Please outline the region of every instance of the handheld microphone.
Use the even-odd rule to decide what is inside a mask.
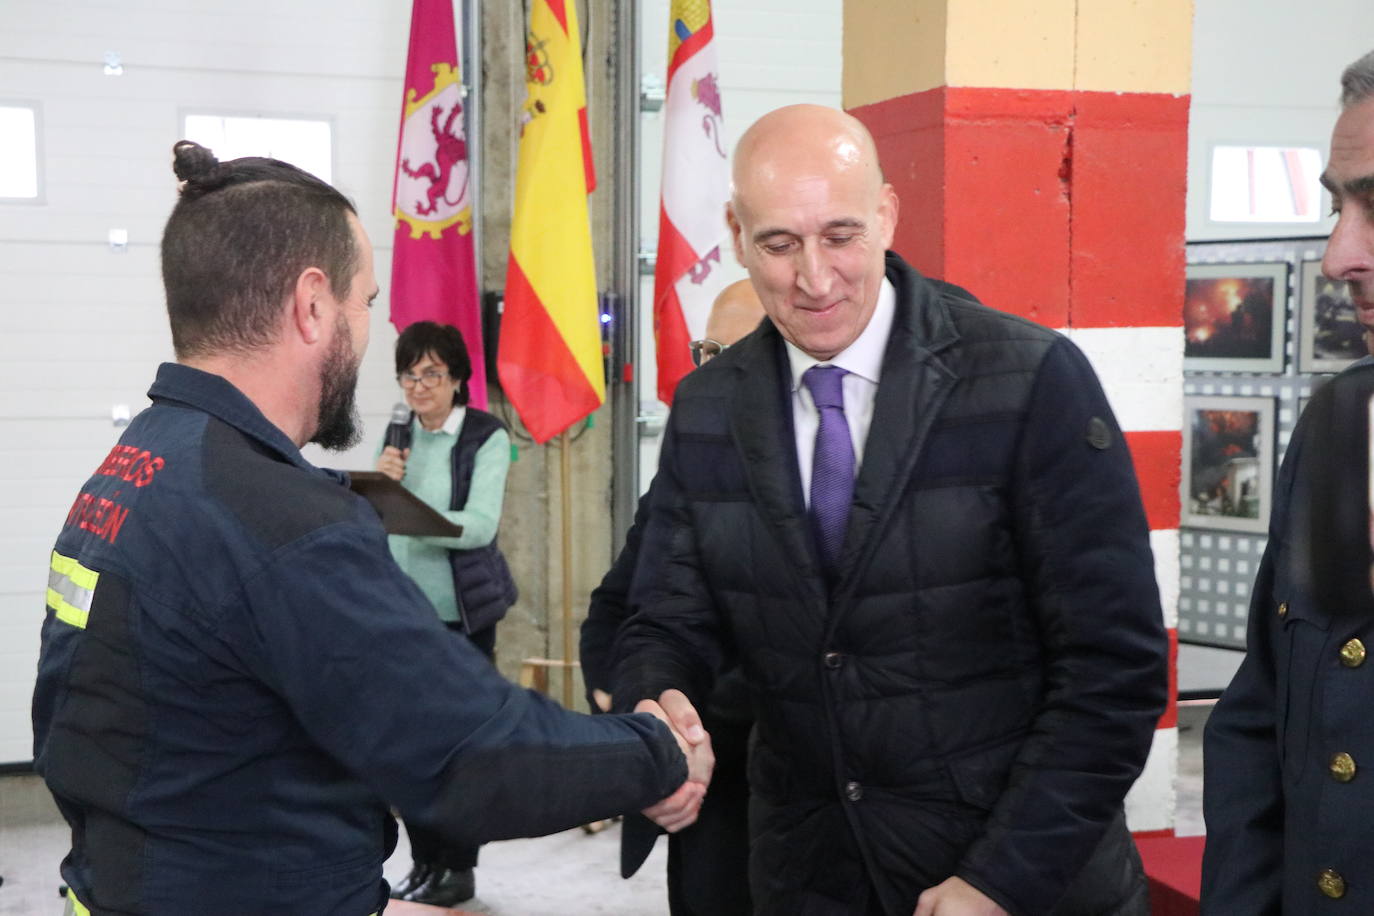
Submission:
[[[411,446],[411,410],[405,403],[397,403],[393,409],[385,437],[385,445],[395,448],[403,452]]]

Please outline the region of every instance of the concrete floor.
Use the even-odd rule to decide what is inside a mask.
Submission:
[[[602,916],[662,916],[667,913],[664,878],[666,843],[660,840],[648,862],[632,880],[622,880],[618,874],[619,825],[592,836],[579,829],[537,839],[500,842],[484,847],[477,872],[477,898],[462,906],[465,911],[496,916],[543,916],[553,913]],[[57,894],[59,862],[68,849],[69,834],[41,781],[32,775],[0,776],[0,887],[0,916],[59,916],[63,904]],[[1176,829],[1179,836],[1204,833],[1201,812],[1201,726],[1210,707],[1186,705],[1179,710],[1180,748]],[[398,848],[385,865],[384,875],[395,884],[410,869],[409,852],[403,830]]]
[[[543,838],[505,841],[483,846],[476,871],[477,897],[461,906],[462,911],[500,916],[534,916],[538,914],[594,914],[598,916],[667,916],[665,876],[667,843],[661,838],[645,865],[629,881],[619,878],[620,824],[616,824],[601,833],[589,835],[579,828]],[[395,886],[411,868],[408,842],[403,829],[395,852],[383,868],[385,877]]]

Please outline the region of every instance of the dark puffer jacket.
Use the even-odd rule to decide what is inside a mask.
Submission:
[[[1133,913],[1143,900],[1143,878],[1121,815],[1123,797],[1144,764],[1166,696],[1166,641],[1146,523],[1128,451],[1092,369],[1068,339],[1034,324],[984,307],[958,288],[926,279],[890,253],[887,270],[898,300],[837,579],[828,583],[816,558],[796,465],[785,348],[769,323],[680,384],[668,426],[644,550],[667,558],[635,583],[642,612],[630,621],[618,645],[617,705],[679,686],[700,699],[719,667],[737,656],[749,680],[758,723],[750,765],[753,899],[763,913],[912,912],[919,892],[957,873],[1015,915]]]

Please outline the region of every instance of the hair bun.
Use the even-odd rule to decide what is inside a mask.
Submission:
[[[193,181],[204,178],[217,168],[220,163],[209,149],[189,140],[180,140],[174,146],[174,172],[180,181]]]

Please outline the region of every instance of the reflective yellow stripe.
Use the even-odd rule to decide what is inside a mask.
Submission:
[[[47,606],[52,608],[58,619],[78,628],[85,629],[99,574],[81,565],[77,560],[60,554],[54,551],[52,555],[50,574],[46,597]]]
[[[94,590],[100,574],[83,566],[76,560],[53,551],[52,569],[72,580],[76,585],[89,590]]]

